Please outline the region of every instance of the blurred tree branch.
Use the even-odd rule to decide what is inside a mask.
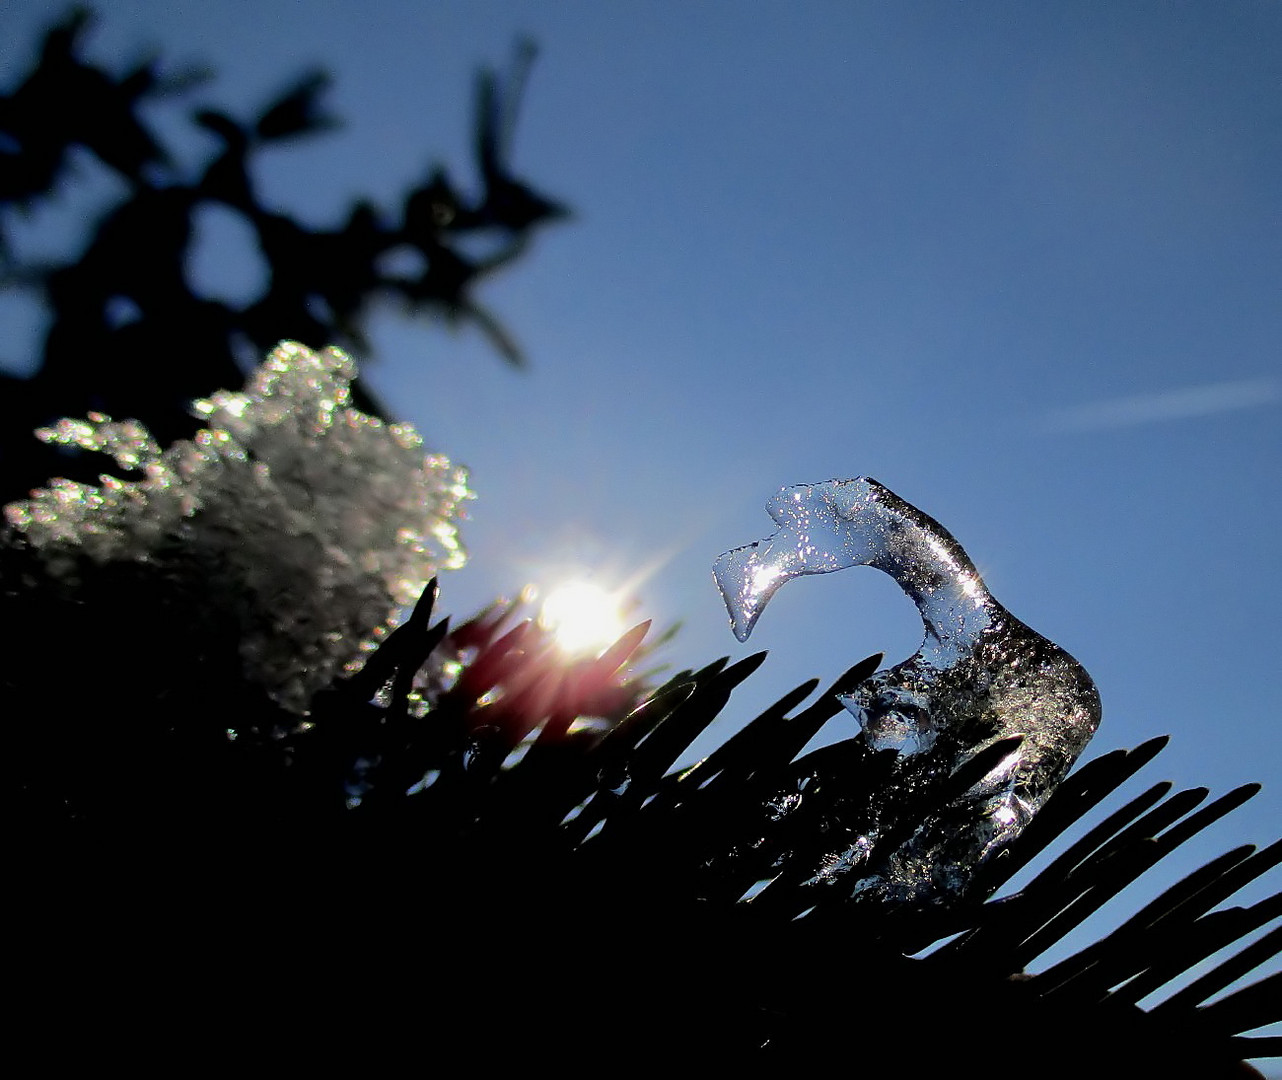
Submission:
[[[438,315],[479,328],[505,362],[521,368],[525,358],[513,335],[475,296],[477,285],[524,254],[537,228],[569,216],[565,206],[541,194],[514,173],[508,147],[535,47],[521,40],[509,77],[482,69],[476,92],[475,153],[482,189],[473,197],[459,189],[444,168],[436,165],[390,212],[356,199],[336,229],[314,229],[261,203],[254,180],[254,156],[267,146],[332,131],[340,122],[323,106],[328,77],[320,68],[306,71],[249,119],[208,107],[195,108],[190,119],[221,144],[193,178],[184,176],[140,109],[159,96],[185,93],[208,77],[197,70],[166,77],[155,59],[117,76],[85,59],[81,50],[92,17],[80,7],[47,33],[34,70],[11,92],[0,97],[0,288],[38,290],[52,317],[37,371],[30,378],[0,375],[7,410],[0,446],[1,499],[13,498],[74,464],[36,443],[30,432],[62,415],[94,412],[141,417],[163,442],[190,433],[186,404],[218,387],[240,385],[236,356],[256,359],[282,339],[339,345],[368,354],[365,325],[375,300],[386,297],[413,315]],[[126,195],[91,226],[85,247],[74,259],[44,264],[18,257],[10,240],[8,211],[29,211],[66,179],[77,151],[91,154],[128,186]],[[248,223],[270,271],[264,292],[243,305],[197,295],[187,282],[195,213],[207,206],[222,206]],[[386,410],[358,382],[354,398],[363,411],[386,416]],[[482,259],[469,254],[467,240],[482,234],[493,252]]]

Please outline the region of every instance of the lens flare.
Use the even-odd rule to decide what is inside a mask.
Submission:
[[[608,590],[588,581],[570,581],[562,584],[550,591],[543,603],[539,618],[540,624],[551,632],[559,648],[567,654],[576,656],[601,652],[615,641],[626,629],[618,598]]]

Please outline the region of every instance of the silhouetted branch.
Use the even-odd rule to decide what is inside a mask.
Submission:
[[[488,69],[477,79],[476,150],[483,189],[471,199],[437,166],[388,213],[357,199],[338,228],[313,229],[260,203],[254,179],[254,158],[266,144],[332,131],[339,122],[323,105],[328,76],[319,69],[308,70],[246,121],[209,106],[193,110],[192,119],[221,144],[192,180],[181,174],[137,109],[144,99],[191,88],[193,78],[164,79],[153,62],[117,77],[80,57],[89,15],[81,8],[49,33],[38,65],[14,91],[0,99],[0,204],[29,206],[58,182],[73,147],[84,147],[130,183],[128,195],[91,227],[85,250],[69,262],[43,265],[8,259],[5,288],[39,288],[52,316],[39,368],[29,380],[2,376],[8,415],[0,441],[0,472],[9,486],[0,498],[16,498],[54,473],[76,472],[76,465],[33,444],[27,433],[66,414],[140,415],[164,441],[188,434],[187,404],[213,386],[238,384],[236,357],[260,356],[283,338],[368,351],[365,324],[377,299],[391,299],[413,315],[438,315],[477,327],[507,363],[522,368],[526,360],[514,336],[474,294],[479,284],[526,252],[536,228],[567,216],[564,207],[536,193],[512,171],[510,149],[516,114],[534,52],[528,41],[518,44],[514,72],[504,84]],[[194,214],[211,203],[228,208],[248,222],[270,271],[263,294],[241,305],[197,296],[186,283]],[[493,254],[479,259],[465,253],[463,241],[483,231],[493,242]],[[397,253],[413,252],[423,269],[408,275],[394,269]],[[359,383],[354,392],[367,412],[386,412]]]

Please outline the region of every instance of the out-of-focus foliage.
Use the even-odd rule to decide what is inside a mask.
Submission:
[[[260,201],[254,177],[255,156],[269,146],[330,131],[338,123],[323,105],[328,78],[320,69],[306,72],[254,116],[242,119],[205,105],[191,109],[191,120],[220,144],[192,176],[182,169],[147,120],[144,104],[191,93],[204,79],[191,73],[166,74],[154,60],[118,76],[83,57],[90,15],[80,8],[46,34],[36,67],[0,98],[0,281],[5,287],[39,290],[52,318],[38,369],[31,378],[2,377],[5,416],[0,441],[6,500],[75,465],[32,443],[27,433],[64,415],[139,416],[164,443],[191,433],[185,406],[214,387],[240,385],[234,357],[257,359],[283,338],[367,352],[363,326],[374,301],[387,298],[413,314],[438,314],[478,326],[506,361],[518,367],[525,361],[515,339],[475,297],[477,285],[524,253],[538,227],[567,216],[565,207],[537,192],[513,171],[508,152],[516,110],[535,50],[522,41],[507,79],[485,69],[478,80],[474,152],[482,187],[474,196],[459,189],[445,169],[437,165],[390,210],[358,199],[335,229],[313,229]],[[127,193],[92,225],[84,249],[68,261],[42,264],[18,258],[8,238],[13,214],[45,204],[54,190],[72,180],[75,153],[89,153],[120,179]],[[195,294],[187,282],[194,214],[213,205],[239,216],[252,231],[270,274],[263,294],[242,305]],[[387,414],[358,384],[355,403],[374,416]],[[468,239],[485,236],[488,255],[470,256]]]

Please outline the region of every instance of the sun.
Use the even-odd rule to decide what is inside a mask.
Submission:
[[[549,592],[541,607],[538,623],[551,632],[558,647],[568,655],[579,656],[599,653],[617,640],[627,628],[618,597],[605,588],[589,581],[570,581],[557,586]]]

